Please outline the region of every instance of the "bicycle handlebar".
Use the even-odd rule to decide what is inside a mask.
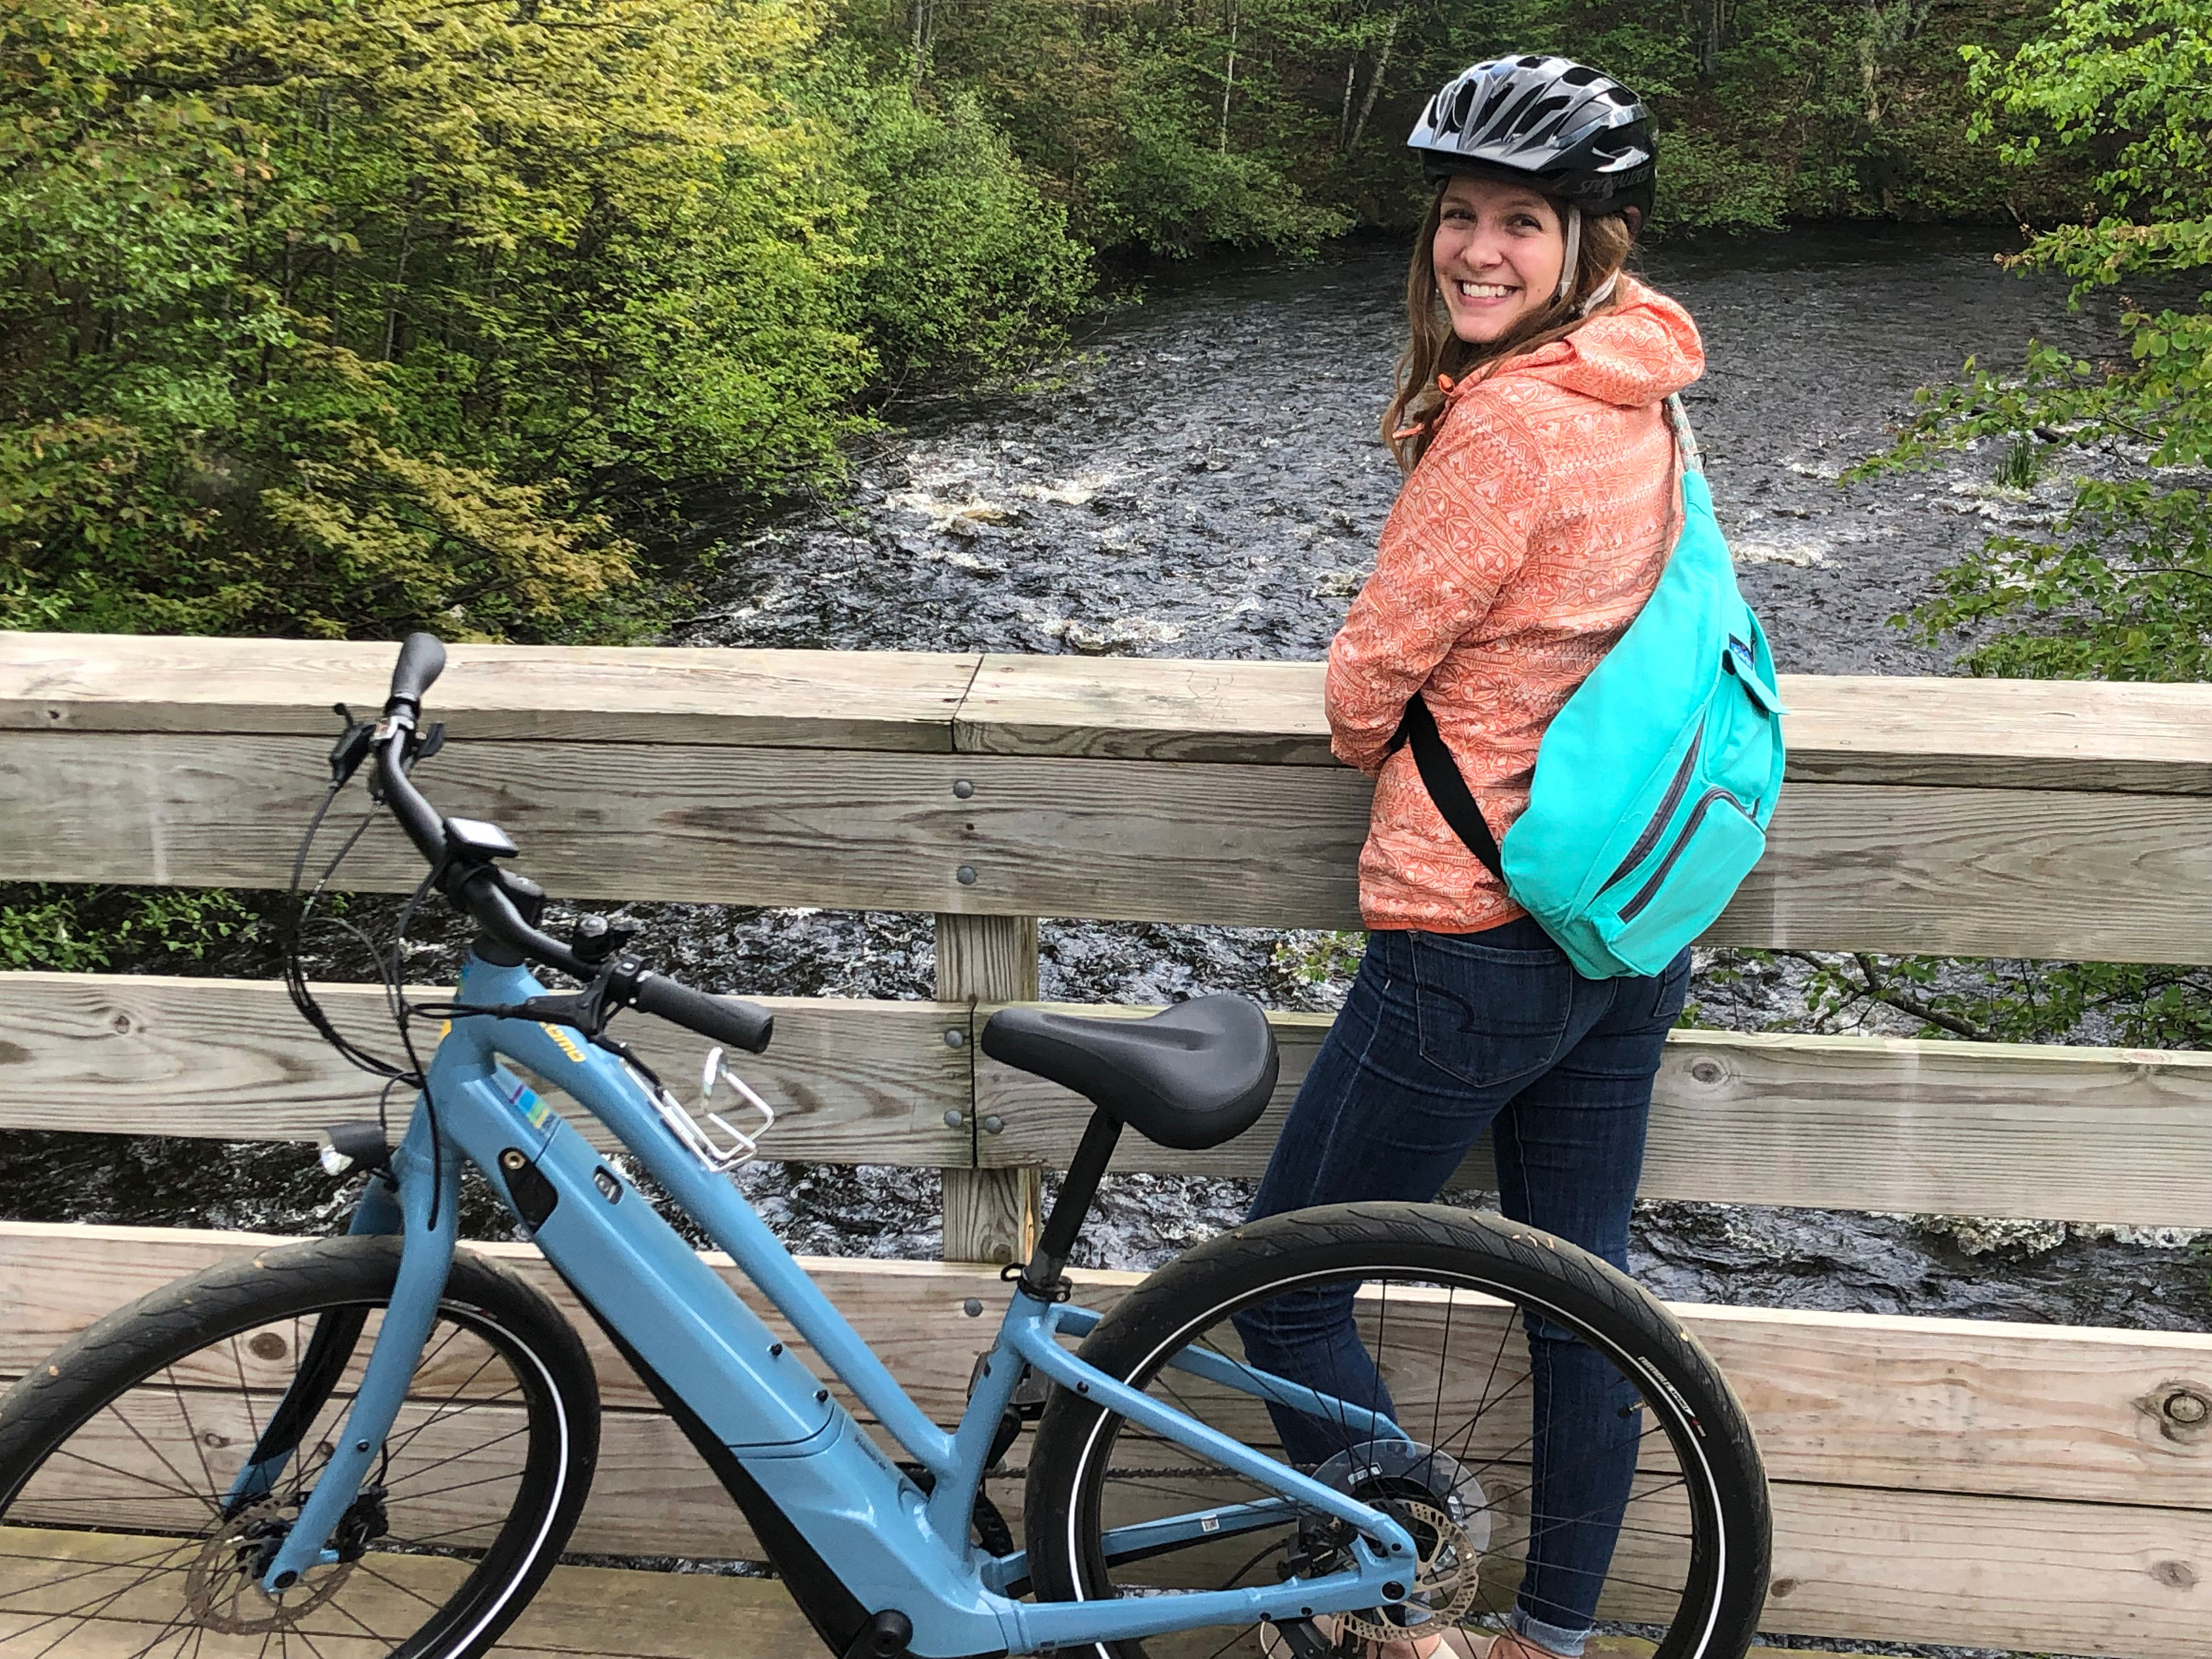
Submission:
[[[434,635],[416,632],[402,647],[374,749],[379,790],[404,834],[435,870],[453,870],[459,878],[440,883],[446,891],[494,939],[521,955],[590,982],[599,975],[600,966],[532,925],[517,908],[497,868],[481,851],[454,871],[458,842],[442,817],[407,775],[406,762],[422,697],[445,667],[445,649]],[[757,1004],[705,994],[653,971],[637,978],[630,1000],[633,1005],[716,1042],[757,1054],[767,1047],[773,1033],[773,1014]]]
[[[389,696],[385,711],[387,715],[396,714],[403,706],[410,715],[418,712],[423,696],[439,677],[446,665],[446,652],[441,640],[425,631],[410,634],[404,642],[392,674]]]
[[[757,1054],[765,1049],[772,1037],[774,1017],[769,1010],[744,1000],[719,997],[698,991],[659,974],[653,974],[638,982],[633,997],[636,1008],[661,1017],[711,1040]]]

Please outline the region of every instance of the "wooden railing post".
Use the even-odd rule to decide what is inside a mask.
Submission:
[[[943,1256],[945,1260],[1005,1262],[1026,1260],[1036,1241],[1042,1200],[1041,1169],[1031,1165],[1012,1168],[943,1170]],[[936,989],[939,1001],[994,1002],[1034,1000],[1038,995],[1037,925],[1036,917],[938,914],[936,920]],[[969,1126],[977,1134],[971,1096]]]

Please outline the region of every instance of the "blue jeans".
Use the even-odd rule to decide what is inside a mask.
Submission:
[[[1251,1219],[1319,1204],[1376,1200],[1432,1200],[1486,1130],[1492,1131],[1504,1213],[1561,1236],[1626,1269],[1632,1204],[1640,1173],[1653,1079],[1688,986],[1687,951],[1656,978],[1584,979],[1534,921],[1524,918],[1474,935],[1374,932],[1349,995],[1304,1080],[1252,1206]],[[1628,1499],[1642,1427],[1633,1389],[1607,1360],[1550,1322],[1529,1318],[1532,1524],[1526,1570],[1510,1623],[1556,1653],[1582,1653]],[[1278,1373],[1395,1414],[1389,1392],[1353,1326],[1351,1289],[1279,1297],[1237,1318],[1249,1358]],[[1272,1407],[1288,1457],[1310,1466],[1343,1449],[1343,1435],[1316,1418]]]

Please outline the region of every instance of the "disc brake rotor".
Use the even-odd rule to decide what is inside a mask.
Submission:
[[[1373,1607],[1340,1616],[1343,1633],[1368,1642],[1388,1643],[1455,1624],[1476,1602],[1480,1561],[1490,1543],[1494,1516],[1477,1477],[1448,1454],[1415,1440],[1376,1440],[1346,1449],[1315,1470],[1314,1479],[1391,1514],[1413,1536],[1418,1553],[1416,1573],[1404,1601],[1388,1608]],[[1342,1539],[1334,1552],[1325,1547],[1317,1553],[1316,1565],[1346,1566]]]
[[[1342,1632],[1378,1644],[1405,1640],[1432,1628],[1447,1628],[1457,1623],[1475,1602],[1480,1547],[1468,1530],[1437,1507],[1418,1500],[1401,1499],[1389,1503],[1390,1512],[1413,1534],[1420,1553],[1413,1582],[1404,1603],[1388,1611],[1400,1617],[1386,1620],[1383,1609],[1373,1608],[1341,1615]]]
[[[234,1634],[264,1635],[295,1628],[301,1618],[328,1601],[344,1583],[353,1570],[348,1562],[319,1571],[311,1582],[304,1578],[282,1602],[269,1596],[260,1585],[258,1565],[270,1540],[282,1537],[290,1525],[276,1499],[266,1498],[228,1518],[204,1540],[186,1571],[185,1605],[205,1629]]]

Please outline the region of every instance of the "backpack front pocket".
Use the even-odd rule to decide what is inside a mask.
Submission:
[[[1591,918],[1611,951],[1638,974],[1661,973],[1680,949],[1710,926],[1763,854],[1766,837],[1759,824],[1726,790],[1712,787],[1701,794],[1662,854],[1640,882],[1617,899],[1617,907]]]

